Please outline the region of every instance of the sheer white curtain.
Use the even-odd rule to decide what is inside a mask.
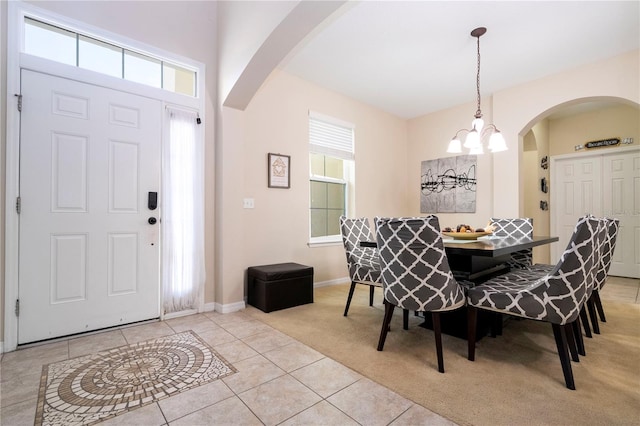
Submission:
[[[169,141],[163,145],[162,200],[162,265],[163,305],[165,314],[190,309],[198,309],[205,281],[204,250],[204,151],[201,140],[198,136],[199,128],[196,123],[197,113],[167,107],[169,119]]]

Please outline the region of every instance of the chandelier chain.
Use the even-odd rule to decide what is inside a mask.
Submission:
[[[476,118],[480,118],[482,116],[481,107],[480,81],[480,36],[477,36],[477,74],[476,78],[477,98],[477,105]]]
[[[451,140],[447,149],[448,153],[462,153],[462,147],[468,148],[470,155],[483,154],[483,144],[486,143],[489,150],[493,153],[504,151],[508,149],[507,145],[499,129],[492,123],[486,125],[482,119],[480,81],[481,64],[480,43],[480,37],[486,33],[487,29],[484,27],[479,27],[470,32],[471,36],[477,38],[477,63],[476,84],[477,106],[475,117],[471,124],[471,129],[459,129]],[[463,145],[459,137],[460,133],[466,133],[466,137]]]

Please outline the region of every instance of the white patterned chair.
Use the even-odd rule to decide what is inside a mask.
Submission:
[[[374,237],[371,232],[367,218],[355,218],[351,219],[341,215],[340,220],[340,226],[343,243],[346,255],[347,263],[351,284],[343,316],[347,316],[351,301],[355,290],[356,284],[368,285],[370,290],[369,297],[369,306],[373,305],[374,292],[376,287],[382,287],[382,283],[380,279],[380,269],[378,252],[378,248],[364,247],[360,247],[360,241],[374,241]]]
[[[519,270],[490,280],[469,290],[467,295],[468,315],[468,360],[475,360],[475,338],[477,309],[483,309],[529,319],[551,323],[567,388],[575,389],[569,354],[570,349],[573,361],[578,361],[575,343],[573,324],[577,319],[586,300],[589,282],[593,277],[596,237],[599,225],[598,220],[588,217],[582,217],[578,221],[571,239],[560,260],[549,273],[532,280],[520,278]]]
[[[512,219],[490,218],[490,223],[494,228],[493,235],[499,237],[508,237],[517,239],[530,238],[533,236],[533,218],[516,218]],[[532,266],[532,249],[530,248],[512,253],[510,259],[507,263],[511,269],[524,269]]]
[[[435,337],[439,372],[444,373],[440,319],[440,312],[455,310],[465,305],[464,289],[456,280],[450,270],[440,231],[438,218],[432,215],[421,218],[393,218],[379,220],[377,224],[377,243],[379,250],[385,309],[385,314],[377,349],[382,352],[395,306],[398,306],[406,311],[431,312]]]

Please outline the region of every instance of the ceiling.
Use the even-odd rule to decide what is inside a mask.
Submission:
[[[280,66],[283,70],[326,88],[407,119],[476,100],[476,39],[469,34],[476,27],[487,27],[487,33],[480,38],[481,64],[481,94],[484,100],[492,93],[536,79],[625,53],[640,48],[640,1],[371,1],[349,2],[327,20],[290,54]]]

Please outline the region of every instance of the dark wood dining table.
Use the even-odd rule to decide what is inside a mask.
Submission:
[[[447,238],[443,240],[449,264],[456,277],[474,281],[481,281],[494,275],[507,272],[509,267],[506,265],[511,253],[559,241],[559,237],[547,236],[534,236],[529,238],[495,237],[483,237],[476,240],[459,240]],[[360,247],[377,247],[376,241],[360,241]]]
[[[472,281],[477,281],[508,270],[506,264],[512,253],[559,241],[559,237],[543,236],[534,236],[530,238],[494,237],[468,241],[448,239],[443,240],[450,267],[456,276]]]

